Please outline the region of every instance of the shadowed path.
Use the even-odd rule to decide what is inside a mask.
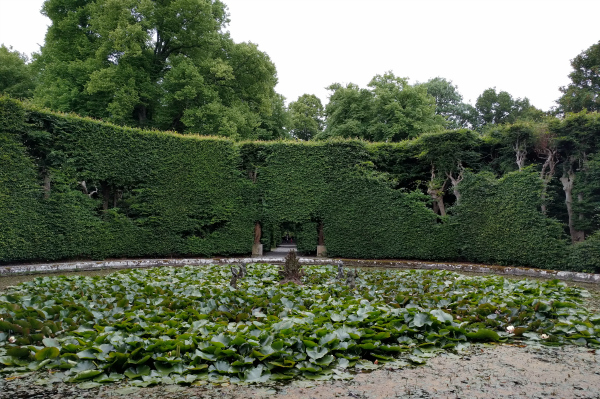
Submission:
[[[293,250],[297,251],[297,246],[294,244],[281,244],[276,249],[272,251],[267,252],[260,258],[285,258],[290,251]]]

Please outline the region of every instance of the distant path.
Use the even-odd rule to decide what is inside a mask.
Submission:
[[[293,250],[297,251],[297,246],[294,244],[282,244],[278,246],[278,247],[271,251],[264,253],[262,257],[260,258],[285,258],[289,252]]]

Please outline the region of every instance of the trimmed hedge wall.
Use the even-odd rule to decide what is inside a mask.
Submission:
[[[7,193],[0,201],[1,226],[0,261],[69,259],[82,257],[91,258],[185,255],[245,254],[252,250],[253,200],[251,182],[240,177],[238,148],[231,142],[223,139],[193,137],[123,128],[88,119],[31,109],[26,112],[14,101],[2,99],[0,105],[2,156],[0,190]],[[42,182],[44,173],[49,174],[52,182],[50,195],[45,199]],[[20,124],[10,115],[20,115]],[[87,188],[88,195],[82,185],[83,180]]]
[[[482,172],[478,174],[467,173],[460,186],[462,196],[461,203],[454,207],[452,224],[460,243],[459,251],[461,258],[471,261],[487,263],[491,262],[505,265],[521,264],[543,268],[564,269],[567,253],[567,242],[563,235],[562,226],[556,221],[546,217],[540,212],[542,183],[537,173],[529,168],[523,171],[510,173],[498,180],[491,174]]]
[[[318,228],[322,224],[328,255],[337,257],[475,261],[552,268],[599,270],[595,241],[570,249],[559,223],[542,215],[539,210],[540,181],[532,169],[510,174],[499,180],[487,174],[467,173],[460,186],[461,202],[449,208],[449,215],[442,218],[431,211],[431,199],[422,193],[411,175],[427,176],[429,165],[422,165],[411,142],[389,144],[347,140],[318,142],[233,142],[222,138],[189,136],[119,127],[94,120],[32,108],[6,98],[0,98],[0,262],[87,258],[167,256],[203,256],[249,254],[252,248],[255,222],[260,222],[265,250],[279,243],[284,229],[293,229],[300,253],[315,253],[318,242]],[[49,179],[51,184],[49,193],[43,182]],[[582,263],[580,259],[592,256],[593,260]]]

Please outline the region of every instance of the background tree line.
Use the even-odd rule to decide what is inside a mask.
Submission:
[[[52,22],[40,53],[34,54],[31,63],[26,55],[0,45],[0,93],[23,99],[30,99],[37,105],[64,112],[73,112],[127,126],[152,128],[204,135],[220,135],[238,140],[295,138],[304,140],[349,137],[375,141],[397,141],[417,137],[423,133],[462,128],[483,132],[488,126],[522,121],[540,121],[549,116],[563,116],[568,112],[597,111],[600,107],[600,41],[572,60],[571,84],[561,88],[562,94],[552,112],[544,112],[532,106],[527,98],[515,98],[509,93],[491,88],[484,91],[473,105],[464,102],[457,88],[452,82],[440,77],[411,85],[406,77],[397,77],[391,72],[375,75],[366,89],[354,84],[331,83],[329,101],[325,108],[317,96],[305,94],[286,106],[286,99],[275,91],[277,71],[269,56],[251,43],[235,43],[225,29],[229,22],[226,5],[218,0],[170,0],[157,2],[148,0],[46,0],[42,11]]]

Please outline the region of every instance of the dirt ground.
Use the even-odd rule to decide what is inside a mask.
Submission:
[[[393,370],[380,369],[372,372],[356,374],[354,380],[323,382],[297,381],[287,384],[275,384],[263,386],[240,386],[225,384],[186,387],[172,385],[143,388],[129,387],[123,384],[106,385],[99,388],[84,389],[76,385],[62,383],[39,385],[30,377],[0,380],[0,398],[12,399],[73,398],[111,398],[120,397],[146,399],[194,399],[204,398],[243,399],[270,397],[292,399],[358,398],[370,399],[399,398],[600,398],[600,353],[586,348],[574,347],[550,348],[501,345],[473,347],[467,353],[460,355],[447,354],[431,359],[423,366]]]
[[[268,397],[292,399],[351,398],[521,398],[600,398],[600,352],[589,348],[572,346],[560,347],[501,345],[474,346],[460,354],[447,353],[428,360],[425,365],[398,369],[383,368],[370,372],[358,372],[352,380],[323,382],[297,381],[286,384],[275,383],[259,386],[244,386],[224,384],[209,384],[198,386],[163,385],[145,388],[132,387],[124,383],[96,387],[52,382],[50,375],[39,375],[3,376],[0,380],[0,398],[13,399],[117,398],[182,399],[218,398],[229,399],[264,398]],[[586,301],[586,307],[595,312],[600,312],[600,287],[594,284],[568,283],[588,289],[593,296]],[[0,278],[0,291],[7,286],[17,284],[35,276],[21,276],[10,279]]]

